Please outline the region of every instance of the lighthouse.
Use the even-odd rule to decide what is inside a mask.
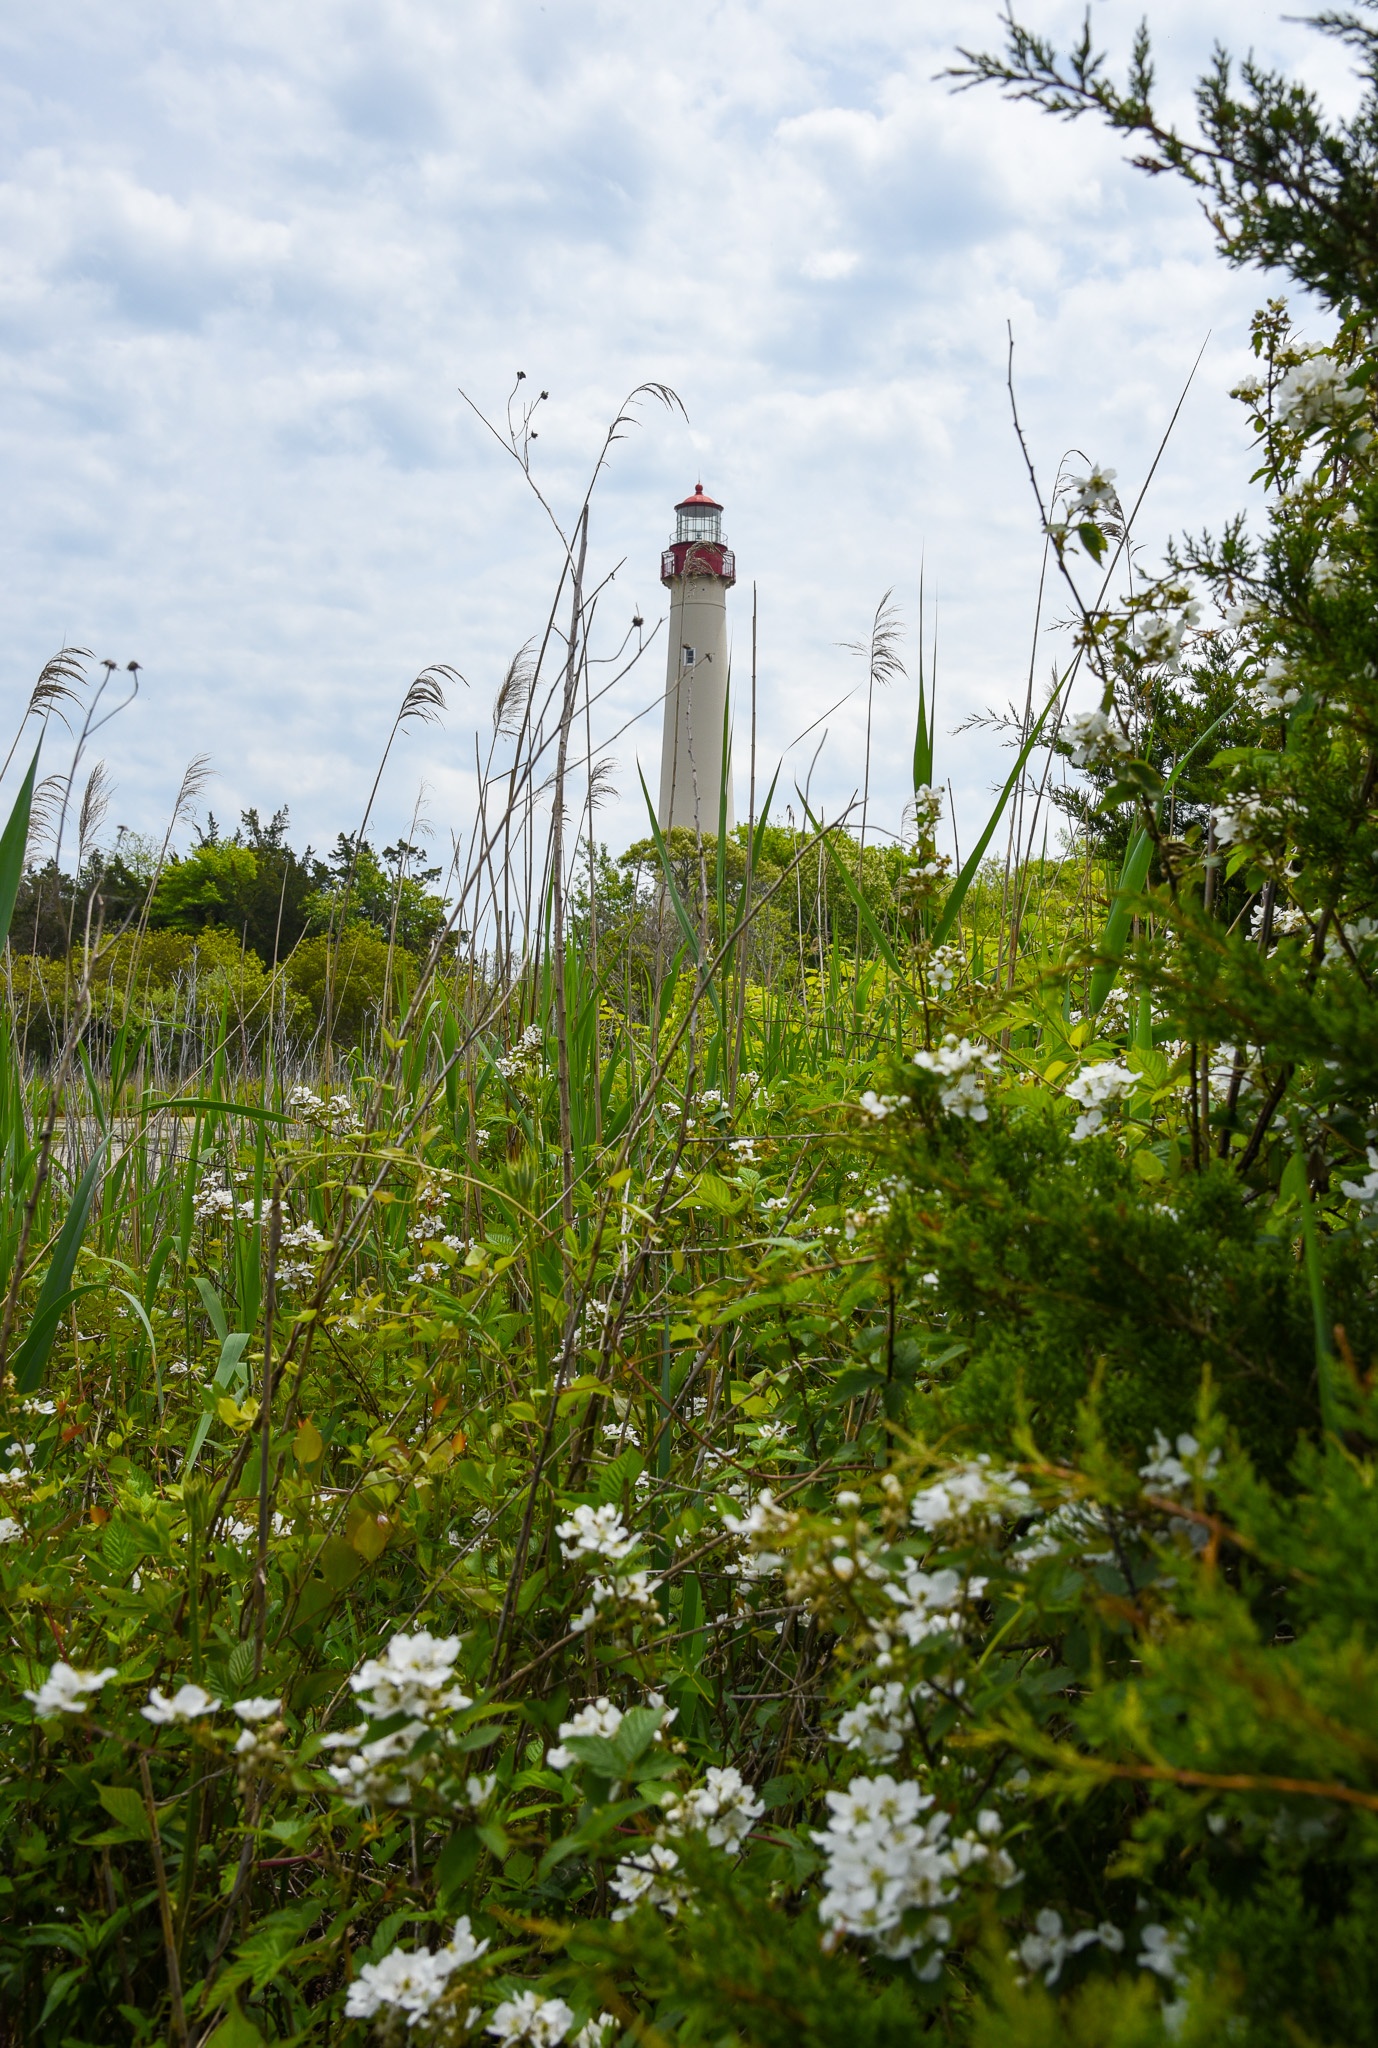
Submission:
[[[725,596],[735,581],[735,561],[721,534],[723,506],[704,492],[701,481],[691,495],[676,505],[675,537],[662,553],[661,579],[671,595],[658,819],[663,832],[682,825],[714,839],[718,829],[729,668]],[[734,826],[730,751],[726,767],[726,826]]]

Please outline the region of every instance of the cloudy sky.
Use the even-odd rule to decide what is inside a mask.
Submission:
[[[44,657],[66,641],[143,667],[141,700],[101,737],[117,787],[110,823],[159,831],[187,757],[211,754],[215,812],[290,804],[294,838],[325,842],[356,821],[401,690],[427,661],[463,671],[445,726],[400,744],[380,799],[383,832],[404,828],[423,779],[438,840],[468,819],[474,739],[509,656],[544,620],[559,552],[525,481],[460,397],[500,417],[517,369],[547,391],[534,468],[557,512],[576,506],[607,420],[641,379],[673,385],[689,420],[648,407],[601,479],[591,541],[613,639],[634,611],[663,616],[657,564],[674,503],[699,477],[724,503],[741,579],[731,601],[740,683],[753,579],[759,594],[761,757],[803,777],[822,733],[814,796],[835,807],[860,784],[865,724],[858,696],[786,752],[859,677],[845,651],[890,587],[914,628],[922,559],[938,633],[940,766],[969,825],[1001,760],[987,739],[947,736],[968,713],[1024,692],[1042,545],[1003,390],[1008,321],[1029,441],[1045,474],[1076,447],[1137,486],[1198,351],[1210,339],[1141,525],[1146,540],[1223,517],[1245,498],[1248,441],[1226,392],[1244,369],[1248,313],[1270,287],[1222,266],[1189,195],[1130,170],[1114,138],[981,95],[956,97],[935,76],[959,45],[993,43],[994,0],[701,0],[691,9],[607,0],[55,0],[0,21],[0,404],[3,686],[11,724]],[[1304,69],[1338,107],[1353,100],[1343,56],[1257,0],[1157,0],[1152,10],[1165,103],[1179,111],[1214,39]],[[911,743],[913,699],[898,683],[879,706],[872,816],[897,821]],[[656,782],[658,710],[614,741],[620,799],[602,814],[614,848],[645,829],[635,762]],[[663,688],[663,639],[605,707],[611,731]],[[1140,0],[1094,0],[1097,30],[1122,57]],[[1081,0],[1022,0],[1027,22],[1065,39]]]

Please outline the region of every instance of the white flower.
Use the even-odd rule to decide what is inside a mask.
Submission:
[[[613,1563],[622,1562],[636,1547],[640,1537],[628,1530],[617,1507],[609,1503],[596,1509],[585,1504],[575,1508],[570,1518],[558,1526],[556,1532],[561,1542],[562,1556],[568,1561],[588,1557]]]
[[[898,1629],[912,1647],[917,1647],[929,1637],[943,1632],[960,1633],[962,1628],[961,1608],[966,1598],[979,1598],[987,1582],[982,1578],[973,1578],[965,1583],[955,1570],[948,1567],[932,1573],[924,1572],[912,1558],[905,1561],[903,1587],[892,1583],[885,1589],[900,1611],[897,1620]]]
[[[224,1529],[226,1538],[233,1543],[242,1544],[256,1543],[258,1531],[257,1523],[235,1519],[225,1522]],[[279,1535],[288,1532],[289,1524],[283,1513],[274,1511],[270,1534]]]
[[[1346,411],[1364,404],[1364,393],[1349,386],[1344,371],[1324,355],[1311,358],[1288,369],[1278,384],[1276,398],[1277,417],[1281,423],[1306,430],[1340,417]]]
[[[728,1574],[750,1579],[765,1576],[779,1568],[783,1561],[781,1554],[769,1548],[769,1544],[790,1528],[793,1518],[776,1504],[771,1489],[763,1488],[743,1516],[723,1515],[723,1525],[728,1532],[742,1540],[747,1547],[745,1555],[727,1568]]]
[[[616,1574],[607,1579],[595,1578],[589,1588],[590,1599],[580,1615],[572,1620],[571,1627],[575,1633],[585,1632],[598,1619],[598,1609],[607,1604],[649,1605],[654,1587],[649,1571],[643,1569],[627,1574]]]
[[[673,1833],[703,1832],[711,1846],[737,1853],[765,1806],[737,1769],[710,1767],[703,1784],[678,1797],[667,1799],[664,1806],[666,1825]]]
[[[350,1679],[351,1690],[363,1697],[371,1719],[380,1720],[399,1713],[423,1716],[436,1711],[465,1708],[472,1703],[467,1695],[449,1684],[460,1646],[460,1637],[438,1639],[423,1630],[411,1635],[394,1635],[383,1658],[368,1660]]]
[[[680,1859],[675,1848],[661,1842],[648,1842],[643,1848],[619,1861],[610,1880],[610,1888],[624,1903],[611,1914],[612,1921],[626,1920],[638,1904],[646,1901],[673,1917],[687,1897],[683,1880],[676,1877]]]
[[[1184,1433],[1176,1438],[1176,1456],[1172,1446],[1161,1431],[1156,1431],[1150,1457],[1139,1469],[1140,1475],[1146,1482],[1146,1491],[1191,1497],[1198,1479],[1206,1484],[1216,1476],[1220,1462],[1220,1451],[1212,1450],[1203,1462],[1200,1456],[1200,1445],[1194,1436]],[[1195,1461],[1195,1472],[1188,1467],[1186,1460]]]
[[[929,982],[936,993],[943,995],[950,993],[965,964],[965,960],[960,947],[954,944],[946,944],[939,948],[928,963],[926,971]]]
[[[196,1683],[188,1683],[181,1686],[170,1699],[156,1688],[150,1691],[148,1701],[140,1711],[143,1717],[156,1725],[168,1725],[202,1719],[216,1710],[221,1703]]]
[[[913,1727],[906,1688],[897,1681],[873,1687],[865,1701],[848,1710],[839,1721],[837,1737],[847,1748],[858,1751],[870,1761],[887,1761],[898,1755]]]
[[[1123,1932],[1112,1923],[1103,1922],[1097,1928],[1083,1930],[1074,1935],[1063,1934],[1061,1915],[1050,1909],[1043,1909],[1035,1917],[1035,1931],[1022,1940],[1017,1950],[1011,1952],[1030,1972],[1043,1970],[1045,1985],[1051,1987],[1057,1983],[1065,1960],[1090,1946],[1100,1944],[1113,1953],[1120,1953],[1124,1944]]]
[[[547,1752],[547,1762],[554,1770],[563,1770],[578,1760],[573,1753],[561,1746],[571,1737],[597,1736],[612,1739],[617,1733],[624,1717],[622,1711],[604,1696],[578,1710],[570,1720],[561,1723],[558,1730],[558,1745]]]
[[[1266,711],[1286,709],[1298,702],[1302,694],[1300,688],[1291,682],[1285,663],[1279,659],[1270,660],[1261,677],[1255,684],[1253,694],[1260,707]]]
[[[1150,1970],[1170,1984],[1179,1983],[1182,1973],[1182,1960],[1186,1947],[1186,1937],[1181,1934],[1174,1934],[1161,1924],[1153,1923],[1141,1929],[1142,1950],[1137,1959],[1140,1967]]]
[[[263,1722],[277,1715],[281,1708],[281,1699],[262,1696],[255,1696],[232,1702],[232,1711],[244,1722],[253,1724]]]
[[[1360,1181],[1345,1181],[1341,1183],[1341,1193],[1370,1211],[1378,1211],[1378,1150],[1370,1145],[1367,1149],[1368,1164],[1371,1170]]]
[[[1081,1106],[1083,1112],[1078,1118],[1072,1132],[1072,1142],[1080,1142],[1100,1129],[1104,1121],[1105,1106],[1127,1097],[1138,1084],[1138,1079],[1119,1060],[1092,1064],[1083,1068],[1064,1090],[1068,1098]]]
[[[1132,743],[1108,712],[1096,708],[1071,716],[1065,723],[1063,735],[1070,747],[1072,765],[1079,768],[1112,762],[1117,758],[1132,753]]]
[[[24,1690],[23,1697],[33,1703],[37,1715],[41,1718],[58,1713],[80,1714],[84,1712],[90,1700],[116,1672],[116,1667],[107,1667],[100,1671],[82,1671],[59,1659],[52,1666],[48,1676],[37,1691]]]
[[[451,1942],[434,1952],[419,1950],[410,1954],[397,1947],[376,1964],[365,1964],[349,1989],[345,2009],[347,2017],[368,2019],[383,2014],[404,2015],[409,2026],[428,2016],[444,1992],[451,1975],[480,1958],[490,1943],[474,1940],[468,1914],[457,1920]]]
[[[938,1076],[943,1083],[939,1090],[939,1101],[944,1109],[955,1116],[981,1122],[988,1119],[988,1110],[983,1097],[982,1070],[996,1072],[1000,1063],[1000,1054],[974,1046],[965,1036],[958,1040],[954,1034],[947,1034],[937,1051],[921,1050],[914,1055],[914,1064],[922,1070]]]
[[[1099,464],[1094,466],[1087,477],[1069,479],[1063,493],[1068,518],[1072,520],[1093,519],[1102,509],[1114,511],[1118,508],[1118,498],[1114,488],[1116,470]]]
[[[16,1540],[22,1536],[23,1530],[22,1524],[11,1516],[0,1516],[0,1544],[11,1542]]]
[[[951,1468],[938,1479],[919,1491],[911,1502],[910,1519],[914,1526],[933,1535],[953,1524],[976,1519],[989,1519],[991,1514],[1016,1514],[1026,1512],[1030,1488],[1011,1471],[991,1471],[988,1455],[981,1454],[973,1460]]]
[[[604,2011],[589,2019],[574,2038],[573,2048],[608,2048],[614,2030],[620,2029],[620,2023],[615,2015]]]
[[[1148,610],[1138,613],[1134,622],[1133,637],[1138,650],[1145,660],[1176,668],[1185,633],[1200,624],[1200,605],[1195,599],[1186,599],[1175,615],[1164,611]]]
[[[500,2003],[484,2030],[501,2042],[531,2044],[531,2048],[552,2048],[564,2040],[574,2020],[573,2011],[565,2001],[533,1991],[525,1991],[516,1998]]]

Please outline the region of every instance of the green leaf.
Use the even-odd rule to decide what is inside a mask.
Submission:
[[[1097,1014],[1109,996],[1117,978],[1136,903],[1142,892],[1147,877],[1154,843],[1146,828],[1140,828],[1126,852],[1117,889],[1097,950],[1102,957],[1092,976],[1088,1001],[1090,1014]]]
[[[248,1367],[243,1364],[242,1354],[250,1339],[250,1333],[222,1331],[222,1346],[212,1385],[215,1390],[227,1388],[237,1380],[249,1381]],[[183,1473],[189,1474],[194,1467],[208,1433],[216,1407],[213,1401],[198,1421]],[[219,1304],[209,1287],[198,1277],[197,1288],[205,1287],[205,1291],[219,1310]],[[219,1318],[223,1322],[223,1309]]]
[[[60,1318],[70,1300],[72,1276],[104,1165],[105,1143],[101,1141],[75,1193],[55,1245],[52,1260],[40,1291],[32,1323],[24,1340],[14,1355],[13,1369],[17,1393],[30,1395],[39,1384],[51,1350]]]
[[[212,2034],[205,2039],[204,2048],[263,2048],[265,2038],[247,2015],[232,2005]]]
[[[0,947],[7,942],[18,890],[22,877],[29,829],[32,799],[39,754],[37,748],[0,840]]]
[[[152,1840],[152,1831],[146,1806],[141,1793],[130,1787],[96,1785],[95,1790],[102,1806],[125,1832],[127,1839]]]

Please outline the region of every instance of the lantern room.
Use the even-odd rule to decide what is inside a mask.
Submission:
[[[725,546],[722,530],[723,506],[706,493],[700,481],[694,492],[675,506],[676,526],[674,540],[662,554],[662,581],[667,584],[681,577],[716,577],[729,587],[735,582],[735,563],[732,551]]]
[[[676,542],[705,542],[720,544],[722,537],[722,505],[706,494],[700,481],[692,495],[676,505]]]

